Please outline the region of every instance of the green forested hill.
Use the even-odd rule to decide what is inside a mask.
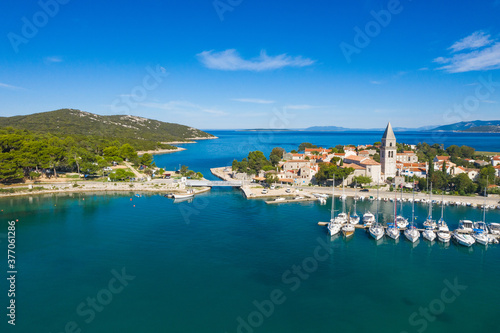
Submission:
[[[158,121],[134,116],[124,115],[102,116],[74,109],[61,109],[59,110],[20,116],[8,117],[0,117],[0,127],[11,127],[41,133],[49,133],[57,135],[67,135],[90,136],[125,140],[129,139],[134,142],[146,141],[153,142],[182,141],[192,138],[198,137],[207,138],[214,136],[197,129],[182,125]]]

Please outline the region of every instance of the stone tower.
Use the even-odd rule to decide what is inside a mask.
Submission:
[[[397,152],[396,139],[390,122],[389,122],[381,140],[380,154],[381,170],[384,175],[383,178],[386,179],[390,177],[394,178],[396,175],[396,156]]]

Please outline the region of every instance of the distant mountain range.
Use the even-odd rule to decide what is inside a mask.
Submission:
[[[333,126],[315,126],[304,129],[301,130],[306,131],[336,131],[340,132],[345,131],[383,131],[386,129],[384,128],[372,128],[368,129],[364,128],[349,128]],[[396,131],[400,132],[405,131],[428,131],[433,129],[437,127],[435,126],[425,126],[423,127],[416,128],[394,127],[393,130]]]
[[[397,132],[412,131],[445,131],[468,132],[487,132],[500,133],[500,120],[496,121],[487,121],[475,120],[477,121],[462,122],[441,126],[425,126],[416,128],[396,127],[392,128]],[[334,126],[315,126],[300,130],[307,131],[330,131],[334,132],[351,131],[383,131],[385,128],[373,128],[369,129],[355,128],[349,128]]]
[[[210,134],[194,128],[182,125],[154,120],[130,115],[121,115],[103,116],[75,109],[61,109],[58,110],[27,115],[8,117],[0,117],[0,127],[9,127],[41,133],[47,133],[65,135],[95,136],[114,139],[112,138],[127,140],[157,142],[184,141],[193,138],[215,138]]]
[[[500,120],[492,121],[487,121],[475,120],[477,121],[461,122],[437,127],[432,130],[435,131],[449,131],[470,132],[487,132],[500,133]]]

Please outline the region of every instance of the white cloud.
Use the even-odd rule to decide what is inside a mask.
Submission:
[[[304,104],[305,105],[287,105],[284,107],[285,109],[298,110],[306,110],[318,108],[320,108],[323,106],[316,106]]]
[[[12,90],[23,90],[24,88],[11,85],[3,83],[0,83],[0,88],[4,88]]]
[[[288,56],[287,54],[283,54],[275,56],[268,56],[263,50],[259,56],[259,57],[247,60],[242,58],[235,49],[229,49],[221,52],[205,51],[197,54],[199,61],[206,67],[211,69],[231,71],[245,70],[248,71],[265,71],[278,69],[286,67],[303,67],[311,65],[316,61],[298,56]]]
[[[46,62],[53,63],[58,63],[63,62],[63,59],[61,57],[57,56],[50,56],[52,57],[47,57],[44,59]]]
[[[451,73],[456,73],[474,71],[482,71],[498,69],[500,68],[500,42],[496,40],[490,40],[491,35],[486,35],[484,32],[478,31],[471,35],[456,42],[450,48],[452,51],[452,56],[448,57],[437,57],[433,61],[444,66],[437,68]],[[456,53],[459,51],[463,51],[465,52]]]
[[[269,100],[260,99],[248,98],[235,98],[237,99],[232,99],[232,101],[235,101],[247,103],[265,104],[271,104],[275,103],[275,101]]]
[[[372,84],[379,85],[383,83],[384,82],[380,81],[373,80],[369,82]]]
[[[492,37],[488,34],[486,34],[482,31],[477,31],[472,34],[456,42],[449,48],[452,52],[456,52],[468,49],[477,49],[491,44],[494,42],[489,38]]]

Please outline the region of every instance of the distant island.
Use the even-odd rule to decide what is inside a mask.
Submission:
[[[445,131],[450,132],[461,132],[500,133],[500,120],[496,121],[488,121],[474,120],[476,121],[461,122],[440,126],[424,126],[415,128],[403,127],[395,127],[393,131],[400,132],[436,132],[434,131],[443,132]],[[349,128],[338,126],[312,126],[307,128],[285,129],[249,129],[237,130],[240,131],[299,131],[322,132],[345,132],[349,131],[370,132],[383,132],[385,128]]]

